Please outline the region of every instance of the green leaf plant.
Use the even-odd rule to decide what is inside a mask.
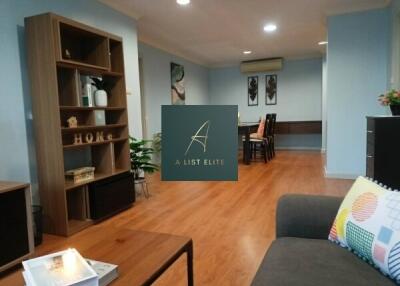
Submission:
[[[152,140],[139,140],[130,136],[130,155],[131,169],[136,179],[139,178],[141,171],[148,173],[153,173],[159,169],[158,165],[151,162],[152,156],[155,152],[153,148],[148,146],[152,143]]]

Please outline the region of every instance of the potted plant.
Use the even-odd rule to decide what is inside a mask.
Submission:
[[[142,172],[148,173],[152,173],[158,170],[159,166],[151,162],[151,155],[155,152],[153,148],[146,146],[153,141],[151,140],[139,140],[130,136],[130,151],[131,171],[133,172],[135,179],[139,179]]]
[[[107,97],[107,93],[106,91],[107,85],[106,81],[100,78],[93,77],[91,78],[93,82],[92,85],[94,85],[96,88],[97,89],[94,94],[95,100],[95,105],[101,107],[106,107],[108,103]]]
[[[393,89],[385,94],[380,95],[378,99],[383,106],[390,106],[390,108],[393,116],[394,115],[400,115],[400,91],[397,91]]]

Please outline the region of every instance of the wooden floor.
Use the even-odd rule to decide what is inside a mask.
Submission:
[[[284,194],[294,193],[317,194],[343,196],[353,181],[347,180],[339,180],[325,179],[323,175],[323,156],[317,152],[298,152],[280,151],[272,162],[265,164],[260,161],[247,166],[239,164],[239,182],[161,182],[158,173],[149,178],[149,186],[152,196],[147,200],[140,195],[134,207],[106,221],[102,225],[190,236],[194,242],[194,261],[195,285],[249,285],[264,255],[275,235],[275,209],[278,198]],[[156,285],[186,285],[185,258],[183,258],[174,265],[157,281]],[[43,245],[38,249],[41,251],[62,238],[46,235]],[[7,285],[10,277],[0,280],[0,285]]]

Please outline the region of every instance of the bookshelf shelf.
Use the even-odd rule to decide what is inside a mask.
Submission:
[[[128,120],[122,38],[52,13],[48,13],[25,18],[26,40],[27,46],[35,131],[36,136],[40,139],[40,144],[36,144],[38,163],[40,198],[46,218],[43,227],[45,233],[68,236],[89,226],[95,222],[91,218],[90,193],[94,183],[101,184],[103,179],[117,180],[124,173],[128,174],[130,167]],[[83,106],[82,95],[83,83],[88,83],[89,77],[100,77],[107,82],[108,106]],[[82,167],[95,167],[95,175],[94,179],[76,184],[65,178],[65,171]],[[73,145],[76,134],[81,132],[83,139],[91,132],[95,140],[83,140],[81,145]],[[76,128],[67,128],[70,117],[76,117],[78,124]],[[104,142],[99,140],[102,133]],[[107,140],[110,135],[113,139]]]
[[[68,60],[59,60],[61,61],[57,61],[57,67],[69,69],[76,69],[82,74],[87,74],[99,76],[121,77],[123,77],[125,73],[120,72],[112,71],[106,69],[102,67],[97,66]]]
[[[87,70],[99,70],[99,72],[103,71],[107,72],[109,68],[105,67],[99,66],[85,63],[77,61],[71,60],[67,60],[63,59],[56,62],[60,66],[72,68]]]
[[[75,189],[82,186],[86,185],[86,184],[94,182],[111,177],[112,176],[127,172],[130,170],[128,169],[116,169],[109,173],[95,173],[94,179],[93,179],[78,183],[74,183],[73,181],[69,180],[65,180],[65,186],[64,188],[66,191]]]
[[[89,219],[81,220],[75,219],[72,219],[68,220],[68,227],[70,235],[71,235],[84,229],[92,225],[93,223],[93,221]]]
[[[115,139],[110,140],[106,140],[99,142],[86,143],[78,144],[68,144],[63,146],[64,149],[81,148],[89,146],[93,146],[112,143],[123,141],[125,141],[129,139],[127,138],[117,138]]]
[[[126,109],[126,107],[90,107],[72,106],[60,106],[60,110],[63,111],[91,111],[98,110],[115,111],[122,111]]]
[[[81,132],[90,131],[103,130],[115,128],[119,128],[126,127],[126,124],[110,124],[106,125],[100,125],[96,126],[94,125],[80,126],[73,128],[65,127],[61,127],[61,129],[63,133],[70,132]]]

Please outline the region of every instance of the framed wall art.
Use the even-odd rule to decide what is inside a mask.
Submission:
[[[258,104],[258,76],[249,76],[248,79],[248,106],[257,106]]]
[[[185,88],[184,81],[185,75],[184,70],[184,66],[175,63],[171,63],[171,100],[173,105],[185,105]]]
[[[266,105],[276,105],[277,103],[277,75],[266,75],[265,78],[265,99]]]

